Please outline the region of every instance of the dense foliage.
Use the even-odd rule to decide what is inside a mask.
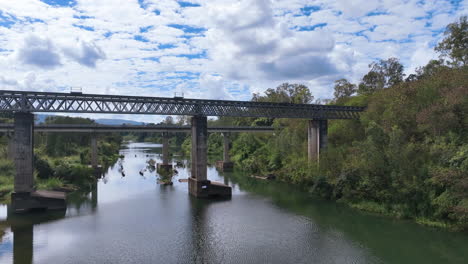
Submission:
[[[456,69],[442,68],[437,73],[419,80],[403,82],[386,89],[382,89],[371,94],[340,98],[340,103],[348,105],[368,105],[360,120],[337,120],[329,121],[329,146],[321,155],[319,163],[307,163],[307,124],[307,120],[280,119],[272,120],[273,125],[284,127],[273,135],[241,133],[235,137],[231,154],[238,167],[256,173],[274,173],[283,180],[306,186],[310,191],[325,197],[340,200],[359,208],[402,217],[415,218],[423,222],[435,224],[445,223],[468,229],[468,114],[468,72],[466,68]],[[247,125],[257,125],[259,119],[222,118],[217,122]],[[211,149],[221,149],[220,139],[209,145]]]
[[[466,55],[457,49],[467,44],[466,17],[462,17],[460,23],[449,24],[447,37],[437,49],[446,48],[443,56],[451,56],[449,61],[433,60],[404,80],[403,67],[395,57],[370,64],[370,71],[362,79],[358,87],[342,78],[336,82],[334,104],[368,106],[360,120],[329,120],[329,146],[321,153],[319,162],[307,162],[307,120],[219,118],[218,123],[236,125],[272,125],[284,127],[273,135],[241,133],[235,137],[230,154],[238,167],[256,173],[274,173],[282,180],[299,184],[316,194],[341,201],[357,208],[405,218],[412,218],[419,222],[432,225],[453,227],[468,230],[468,69],[465,63]],[[307,102],[313,98],[307,87],[297,90],[289,88],[300,85],[284,84],[275,89],[270,89],[263,95],[255,95],[253,100],[279,102]],[[449,32],[456,32],[455,37]],[[216,149],[216,145],[209,146]]]
[[[90,145],[91,135],[84,133],[35,133],[34,144],[35,142],[34,151],[35,151],[34,162],[36,181],[36,187],[41,188],[51,189],[62,186],[67,183],[72,183],[76,185],[82,185],[94,180],[93,171],[88,165],[90,164]],[[0,134],[0,200],[8,201],[9,197],[9,193],[13,190],[13,182],[15,170],[14,164],[9,156],[8,143],[11,139],[11,135],[3,134]],[[113,133],[98,136],[98,143],[99,163],[104,166],[109,165],[114,162],[118,157],[118,152],[122,139],[120,135]],[[91,124],[95,121],[88,119],[57,116],[50,116],[45,119],[45,124]],[[0,122],[12,122],[12,115],[0,117]]]

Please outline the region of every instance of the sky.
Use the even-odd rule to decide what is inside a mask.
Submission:
[[[306,84],[316,98],[325,99],[332,98],[334,81],[343,77],[356,83],[369,70],[367,65],[376,60],[397,57],[404,66],[406,74],[414,73],[414,69],[437,57],[433,48],[442,39],[446,25],[468,14],[468,0],[401,1],[393,0],[236,0],[194,0],[188,1],[154,0],[0,0],[0,89],[13,90],[69,92],[71,87],[80,87],[84,93],[172,97],[177,92],[188,98],[250,100],[253,93],[259,93],[285,82]],[[135,117],[139,121],[149,117]]]

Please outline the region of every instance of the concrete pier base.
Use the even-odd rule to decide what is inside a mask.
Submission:
[[[224,171],[231,171],[233,170],[234,164],[233,162],[217,161],[216,164],[216,166],[219,170]]]
[[[33,210],[62,210],[66,209],[66,197],[64,192],[50,191],[35,191],[33,192],[16,192],[12,193],[11,198],[11,205],[15,213],[23,213]]]
[[[232,193],[232,188],[229,186],[222,183],[214,182],[207,180],[197,180],[190,177],[188,180],[189,193],[193,196],[200,198],[227,198],[231,197]]]

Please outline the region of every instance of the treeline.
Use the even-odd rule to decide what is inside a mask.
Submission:
[[[53,177],[73,182],[85,181],[86,178],[92,176],[89,166],[91,154],[91,139],[92,135],[88,133],[35,133],[35,167],[38,177],[44,179]],[[111,165],[118,157],[122,136],[117,133],[100,133],[95,135],[98,139],[98,163],[104,166]],[[43,123],[47,124],[95,124],[94,120],[87,118],[82,118],[62,116],[48,116]]]
[[[329,120],[329,147],[320,154],[320,161],[309,163],[307,159],[307,121],[298,119],[224,118],[214,121],[220,125],[241,125],[246,126],[269,125],[285,127],[273,135],[241,133],[234,137],[231,155],[237,167],[257,173],[274,173],[282,180],[302,185],[311,192],[324,197],[341,201],[360,209],[406,218],[412,218],[424,224],[468,229],[468,40],[468,25],[466,15],[447,27],[444,40],[434,48],[441,55],[439,60],[430,61],[426,66],[418,68],[414,74],[405,77],[403,66],[396,57],[371,63],[369,71],[357,85],[343,79],[335,81],[335,98],[327,103],[343,105],[364,106],[368,107],[359,120]],[[258,101],[301,103],[311,103],[314,99],[309,89],[305,85],[285,83],[274,89],[268,89],[264,95],[255,94],[251,100]],[[221,139],[211,134],[209,148],[220,151]]]
[[[94,180],[93,171],[88,165],[90,164],[90,147],[91,135],[87,133],[35,133],[34,138],[34,164],[37,189],[52,189],[57,187],[61,187],[67,184],[84,185]],[[8,152],[8,143],[12,136],[4,133],[0,133],[0,201],[8,201],[10,194],[13,190],[13,186],[15,170],[13,161]],[[118,157],[118,153],[123,137],[116,133],[109,134],[98,134],[98,150],[99,164],[107,166],[113,163]],[[92,119],[57,116],[48,116],[43,123],[47,124],[94,124]],[[3,114],[0,120],[1,123],[9,123],[13,122],[13,116],[8,114]]]

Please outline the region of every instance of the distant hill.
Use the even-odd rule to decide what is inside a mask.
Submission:
[[[95,122],[99,124],[106,125],[120,125],[124,124],[135,125],[143,125],[146,123],[136,121],[121,119],[95,119]],[[40,114],[36,114],[36,124],[43,123],[48,116],[53,116],[55,115]]]

